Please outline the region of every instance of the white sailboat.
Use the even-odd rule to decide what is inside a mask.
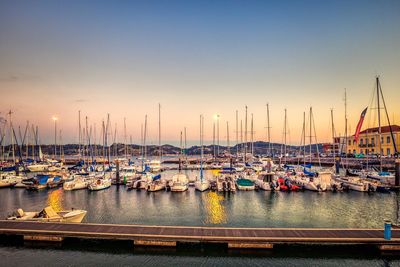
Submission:
[[[182,192],[187,190],[189,185],[189,180],[186,174],[181,173],[181,165],[182,145],[182,132],[181,130],[180,137],[181,151],[179,157],[179,170],[177,174],[173,175],[172,180],[168,182],[167,186],[169,186],[170,190],[173,192]]]
[[[165,190],[166,185],[166,181],[163,179],[162,179],[160,174],[153,176],[151,182],[147,184],[147,191],[150,192],[154,192],[158,191]]]
[[[255,183],[258,187],[259,188],[266,191],[270,191],[274,190],[279,191],[279,188],[276,187],[275,174],[274,172],[267,172],[263,173],[260,173],[255,181]]]
[[[200,179],[196,181],[195,182],[195,189],[201,192],[208,190],[210,186],[210,182],[206,179],[204,178],[203,173],[203,152],[204,154],[203,147],[203,137],[204,125],[203,127],[204,120],[203,122],[204,119],[202,115],[200,115],[200,143],[201,149],[200,168]]]
[[[74,175],[70,178],[72,178],[72,180],[67,180],[63,185],[63,189],[67,191],[77,190],[81,189],[85,189],[87,188],[89,184],[89,180],[80,175]]]
[[[109,188],[110,186],[111,188],[111,180],[108,176],[108,178],[104,177],[104,175],[100,175],[102,176],[97,176],[95,180],[88,185],[88,189],[91,191],[97,191]]]

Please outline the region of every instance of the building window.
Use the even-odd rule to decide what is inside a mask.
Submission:
[[[390,136],[387,136],[387,142],[389,145],[390,141]]]
[[[373,148],[371,151],[371,153],[374,153],[375,152]]]
[[[375,146],[374,142],[374,138],[371,138],[371,142],[372,146]]]
[[[356,154],[356,150],[354,148],[353,153],[354,154]]]
[[[349,140],[348,143],[348,145],[351,145],[351,140]]]
[[[384,138],[382,137],[381,137],[381,144],[385,143],[384,142]]]
[[[363,145],[363,139],[360,139],[360,145]]]
[[[370,144],[369,143],[369,139],[367,138],[366,138],[366,145]]]
[[[391,152],[389,147],[388,149],[387,147],[387,154],[388,156],[392,154],[389,152]]]
[[[363,150],[361,148],[360,150],[360,154],[363,154]]]
[[[369,153],[369,149],[366,149],[365,153],[368,155]]]

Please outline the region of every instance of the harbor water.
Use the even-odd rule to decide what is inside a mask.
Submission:
[[[125,186],[113,186],[106,190],[91,192],[87,190],[65,191],[61,188],[34,192],[23,189],[15,189],[5,188],[0,190],[0,217],[4,218],[19,207],[27,211],[37,211],[46,206],[51,206],[56,210],[76,208],[89,211],[83,222],[92,223],[129,224],[164,225],[203,226],[253,227],[288,227],[383,228],[384,220],[397,221],[399,196],[397,193],[363,193],[354,191],[333,193],[329,192],[318,193],[309,191],[297,192],[236,191],[236,193],[198,192],[191,186],[187,192],[177,193],[161,191],[152,193],[144,191],[126,190]],[[115,245],[93,244],[88,241],[82,243],[66,244],[61,247],[48,246],[40,248],[10,244],[6,242],[0,245],[0,257],[7,260],[7,265],[31,261],[33,266],[76,265],[90,266],[110,265],[171,266],[211,264],[220,266],[233,265],[315,266],[323,265],[334,266],[400,266],[400,262],[396,258],[383,256],[378,252],[368,253],[363,250],[353,253],[335,253],[330,250],[325,256],[319,249],[294,249],[245,255],[241,253],[216,249],[185,251],[147,251],[124,249],[116,249]],[[190,176],[197,176],[199,171],[184,171]],[[162,175],[171,176],[177,171],[166,171]],[[205,175],[209,178],[215,174],[211,171],[206,171]]]

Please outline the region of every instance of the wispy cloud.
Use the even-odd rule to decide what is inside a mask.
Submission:
[[[7,74],[3,75],[0,75],[0,82],[16,82],[29,81],[33,81],[40,80],[40,78],[39,76],[23,74]]]

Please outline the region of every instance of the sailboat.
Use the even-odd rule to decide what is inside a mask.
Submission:
[[[168,186],[169,186],[171,191],[174,192],[182,192],[187,190],[189,185],[189,180],[186,174],[181,173],[181,165],[182,145],[182,132],[180,133],[181,147],[181,151],[179,157],[179,170],[177,174],[173,175],[172,180],[173,181],[168,182]]]
[[[203,172],[203,156],[204,152],[203,143],[203,133],[204,129],[203,122],[204,124],[204,119],[202,115],[200,115],[200,143],[201,149],[200,168],[200,179],[196,181],[195,182],[195,189],[202,192],[208,190],[210,186],[210,182],[206,179],[204,179]]]
[[[111,187],[111,180],[112,179],[103,177],[103,175],[100,175],[96,177],[96,178],[93,182],[88,185],[88,189],[91,191],[97,191],[109,188]]]

